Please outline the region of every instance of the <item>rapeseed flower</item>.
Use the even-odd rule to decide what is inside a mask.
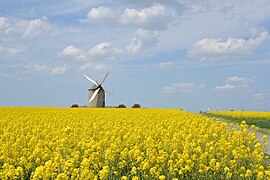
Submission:
[[[174,109],[165,110],[161,109],[94,109],[36,108],[0,108],[0,179],[134,179],[206,179],[231,179],[266,179],[270,178],[270,167],[266,162],[267,157],[263,152],[268,137],[263,137],[264,144],[260,144],[254,132],[247,130],[247,125],[244,121],[239,126],[229,129],[226,123],[191,113]]]

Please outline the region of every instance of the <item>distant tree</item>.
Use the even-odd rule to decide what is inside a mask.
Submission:
[[[71,108],[78,108],[80,106],[77,104],[73,104],[72,103]]]
[[[127,107],[123,104],[121,104],[116,108],[125,108]]]
[[[141,108],[141,105],[139,104],[135,104],[131,107],[134,108]]]

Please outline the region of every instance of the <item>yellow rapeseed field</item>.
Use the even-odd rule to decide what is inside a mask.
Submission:
[[[208,111],[207,113],[215,115],[218,115],[232,117],[232,118],[241,120],[246,119],[255,119],[266,120],[270,121],[270,112],[264,112],[248,111],[241,111],[237,110],[231,111],[222,110],[218,111]]]
[[[265,112],[247,111],[232,110],[230,111],[223,110],[219,110],[217,111],[207,111],[206,114],[212,116],[223,118],[227,120],[232,120],[230,121],[237,123],[241,123],[244,119],[248,125],[255,125],[258,127],[265,129],[270,129],[270,112]]]
[[[58,108],[4,108],[0,109],[0,179],[124,179],[211,179],[270,179],[270,170],[268,157],[263,153],[263,149],[267,143],[267,136],[263,137],[265,144],[261,146],[254,133],[247,130],[247,126],[244,121],[237,128],[229,129],[227,123],[211,119],[175,109],[94,109],[80,108],[76,109]]]

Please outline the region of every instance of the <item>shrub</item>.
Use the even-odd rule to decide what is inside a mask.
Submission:
[[[72,103],[71,108],[78,108],[80,106],[77,104],[73,104]]]
[[[125,108],[127,107],[123,104],[121,104],[116,108]]]
[[[141,108],[140,104],[135,104],[131,107],[134,108]]]

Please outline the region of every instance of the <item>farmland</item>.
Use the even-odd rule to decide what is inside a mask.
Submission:
[[[270,130],[270,112],[264,112],[246,111],[226,111],[222,110],[220,111],[209,111],[205,113],[208,115],[223,118],[229,120],[233,122],[240,123],[244,120],[245,120],[248,125],[254,125],[258,127],[263,128]]]
[[[270,178],[269,162],[268,157],[263,152],[267,144],[267,136],[262,137],[265,144],[260,144],[253,131],[248,131],[246,122],[242,122],[238,127],[229,129],[227,123],[176,109],[96,109],[80,108],[76,109],[58,108],[9,108],[1,107],[0,112],[0,179],[135,179],[231,179],[265,179]]]

